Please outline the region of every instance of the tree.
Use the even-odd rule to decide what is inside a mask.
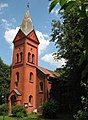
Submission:
[[[10,80],[10,66],[7,65],[3,63],[2,59],[0,57],[0,104],[2,104],[6,102],[7,104],[9,92]]]
[[[67,0],[51,0],[50,9],[49,7],[49,12],[59,3],[61,6],[60,10],[63,10],[62,14],[63,20],[64,21],[62,27],[59,22],[54,22],[52,31],[53,31],[52,37],[52,41],[56,41],[57,49],[59,46],[59,49],[57,53],[57,59],[59,55],[61,52],[61,56],[60,57],[67,59],[66,67],[63,68],[66,68],[66,75],[72,85],[71,88],[71,90],[73,85],[74,87],[72,91],[74,91],[74,88],[77,87],[77,84],[80,88],[80,84],[81,84],[83,92],[82,94],[82,91],[80,92],[82,96],[82,105],[84,107],[80,109],[82,109],[81,116],[83,114],[87,111],[88,114],[88,39],[87,41],[88,37],[88,14],[87,10],[88,4],[87,0]],[[77,117],[81,115],[79,114],[78,115]],[[79,91],[78,89],[77,92]],[[77,119],[79,119],[78,117]],[[57,27],[58,26],[60,27]],[[76,98],[76,95],[75,96]]]

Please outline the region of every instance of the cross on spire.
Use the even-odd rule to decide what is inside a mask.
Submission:
[[[29,1],[27,4],[27,9],[29,9]]]

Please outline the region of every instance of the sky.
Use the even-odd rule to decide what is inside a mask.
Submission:
[[[29,1],[29,11],[31,15],[32,20],[34,27],[35,30],[38,38],[40,42],[39,49],[38,54],[39,52],[38,58],[40,67],[41,66],[47,68],[51,70],[55,70],[58,66],[58,68],[65,64],[65,60],[63,58],[60,60],[55,60],[53,56],[53,53],[56,52],[56,48],[54,44],[55,43],[50,42],[51,26],[51,21],[54,19],[60,19],[60,17],[56,8],[49,14],[48,10],[49,6],[49,0],[0,0],[0,57],[2,58],[3,62],[9,65],[11,65],[12,61],[13,45],[12,40],[13,42],[14,38],[18,31],[22,22],[24,15],[27,9],[27,4]]]

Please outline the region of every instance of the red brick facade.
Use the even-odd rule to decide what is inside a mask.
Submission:
[[[54,77],[52,73],[49,71],[43,68],[38,66],[38,49],[39,41],[34,30],[34,29],[26,35],[24,33],[20,28],[13,42],[14,46],[13,52],[12,67],[11,76],[10,93],[8,100],[9,100],[9,113],[11,113],[11,109],[13,105],[22,105],[26,108],[28,112],[32,112],[32,111],[36,110],[39,112],[41,112],[41,107],[42,103],[47,102],[49,98],[49,93],[51,86],[51,85],[48,81],[49,77]]]

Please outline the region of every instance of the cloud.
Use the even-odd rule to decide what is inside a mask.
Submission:
[[[39,46],[39,50],[38,48],[39,52],[39,55],[41,55],[46,49],[49,45],[50,44],[49,40],[49,36],[46,34],[41,33],[43,32],[37,31],[36,32],[36,33],[40,43]]]
[[[55,67],[61,68],[63,64],[64,66],[66,61],[64,58],[62,58],[59,60],[55,60],[53,54],[54,53],[49,53],[51,54],[46,54],[40,59],[44,61],[44,62],[48,62],[47,63],[54,66]]]
[[[19,29],[19,27],[14,28],[16,29],[7,29],[5,32],[5,33],[4,37],[6,41],[10,44],[10,45],[12,49],[12,42],[14,39]]]
[[[10,29],[8,28],[12,27],[12,23],[6,20],[7,19],[3,19],[1,20],[2,24],[2,27],[6,29]]]
[[[11,48],[13,47],[12,41],[13,41],[19,29],[19,27],[17,27],[15,28],[13,24],[14,23],[16,22],[15,18],[13,18],[8,21],[7,20],[2,18],[1,20],[2,24],[1,25],[4,29],[5,31],[4,36],[5,40],[9,43]]]
[[[0,11],[3,10],[3,9],[8,7],[8,4],[6,3],[0,3]]]
[[[43,32],[37,31],[36,32],[36,33],[40,43],[39,46],[39,55],[46,50],[47,47],[50,43],[48,39],[49,39],[49,36],[46,34],[41,33]],[[20,27],[17,27],[12,29],[8,28],[10,25],[8,25],[6,21],[3,19],[3,22],[6,22],[7,26],[8,29],[6,29],[4,37],[6,41],[10,44],[10,45],[12,49],[12,42],[14,39]]]
[[[14,24],[16,22],[15,18],[13,18],[8,21],[7,20],[2,18],[1,21],[2,22],[1,26],[5,29],[9,29],[14,28],[13,22]]]

